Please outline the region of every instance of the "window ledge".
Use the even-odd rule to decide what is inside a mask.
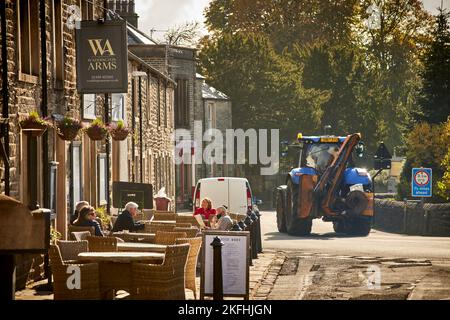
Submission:
[[[20,72],[19,73],[19,81],[21,81],[34,84],[38,84],[39,82],[39,78],[36,76],[27,74]]]

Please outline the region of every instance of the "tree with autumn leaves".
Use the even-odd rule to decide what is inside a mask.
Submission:
[[[362,133],[370,154],[375,151],[379,141],[383,140],[390,149],[403,145],[403,133],[411,128],[415,115],[420,113],[419,104],[421,57],[430,38],[432,21],[419,0],[398,1],[394,0],[356,0],[342,1],[320,0],[213,0],[205,11],[206,23],[211,35],[201,40],[199,56],[201,72],[211,84],[230,96],[233,102],[234,127],[280,128],[284,139],[292,139],[298,131],[308,134],[322,134],[324,125],[331,125],[334,134]],[[374,18],[377,23],[368,24]]]

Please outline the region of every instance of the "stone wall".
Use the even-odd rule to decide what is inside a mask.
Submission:
[[[391,200],[375,199],[375,209],[374,228],[389,232],[402,233],[413,235],[446,236],[450,236],[450,204],[425,204],[423,205],[419,202],[404,202]]]

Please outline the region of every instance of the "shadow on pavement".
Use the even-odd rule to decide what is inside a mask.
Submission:
[[[332,232],[324,233],[322,234],[312,233],[308,236],[295,236],[289,235],[285,233],[275,232],[270,232],[265,234],[268,238],[265,240],[287,240],[298,239],[319,240],[332,240],[336,238],[361,238],[361,236],[354,236]]]

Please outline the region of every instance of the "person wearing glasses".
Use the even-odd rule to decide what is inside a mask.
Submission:
[[[96,217],[95,210],[93,207],[87,206],[81,209],[79,213],[78,218],[74,221],[74,225],[77,226],[90,227],[94,227],[95,229],[95,236],[99,236],[103,237],[104,235],[101,229],[101,228],[100,224],[96,221]]]

